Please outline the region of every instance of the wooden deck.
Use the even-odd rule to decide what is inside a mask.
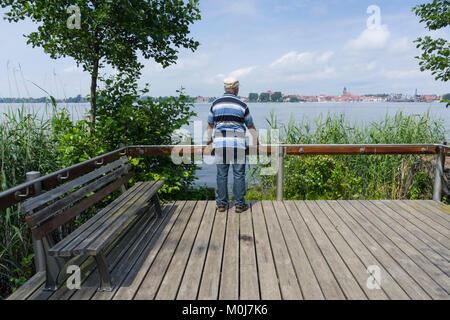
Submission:
[[[216,212],[214,201],[181,201],[163,205],[164,217],[158,219],[149,213],[138,216],[128,230],[108,248],[106,254],[112,270],[114,288],[113,292],[97,292],[97,273],[92,258],[79,257],[74,263],[82,266],[83,282],[80,290],[70,290],[64,287],[55,292],[43,292],[44,274],[37,274],[8,299],[392,299],[450,299],[450,207],[434,201],[387,201],[263,201],[253,203],[251,210],[237,215],[233,209],[223,213]],[[381,289],[367,288],[368,266],[374,265],[380,268]]]

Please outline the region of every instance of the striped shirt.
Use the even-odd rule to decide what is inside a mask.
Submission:
[[[253,122],[248,106],[233,94],[225,93],[224,95],[213,102],[208,117],[208,123],[214,126],[214,133],[213,148],[235,148],[246,149],[246,144],[245,137],[246,127],[252,126]]]

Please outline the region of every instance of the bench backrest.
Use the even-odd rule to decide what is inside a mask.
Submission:
[[[129,172],[130,168],[126,156],[59,186],[51,190],[29,199],[20,205],[21,214],[27,214],[26,220],[31,229],[35,239],[39,239],[52,232],[73,219],[81,213],[123,185],[134,175],[133,172]]]

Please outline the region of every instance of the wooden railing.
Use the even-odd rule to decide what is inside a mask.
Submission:
[[[137,145],[133,146],[127,146],[61,170],[40,177],[38,172],[27,172],[27,182],[21,184],[0,193],[0,210],[3,210],[36,195],[42,190],[50,190],[61,184],[76,178],[98,168],[103,165],[114,161],[123,156],[135,157],[156,156],[169,156],[174,153],[182,156],[191,155],[192,157],[197,156],[214,155],[211,146],[199,145],[177,145],[173,146],[151,145]],[[278,152],[277,177],[277,199],[281,201],[283,192],[283,169],[284,155],[368,155],[391,154],[436,154],[436,162],[433,189],[433,199],[440,200],[442,195],[444,164],[445,157],[450,155],[450,147],[444,143],[439,144],[363,144],[357,145],[349,144],[330,144],[314,145],[310,144],[300,145],[281,144],[275,145],[261,145],[247,148],[247,154],[258,155],[270,155]]]

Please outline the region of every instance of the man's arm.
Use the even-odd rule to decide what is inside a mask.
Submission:
[[[206,144],[209,145],[212,143],[212,136],[213,128],[213,124],[209,123],[208,124],[206,130],[207,137],[207,141]]]
[[[249,131],[252,136],[253,144],[255,145],[259,145],[259,141],[257,135],[256,128],[254,124],[251,124],[248,128]]]
[[[254,124],[253,119],[250,113],[248,106],[246,106],[245,109],[244,118],[244,122],[249,131],[252,136],[252,139],[253,145],[259,145],[259,142],[257,136],[256,128]]]

